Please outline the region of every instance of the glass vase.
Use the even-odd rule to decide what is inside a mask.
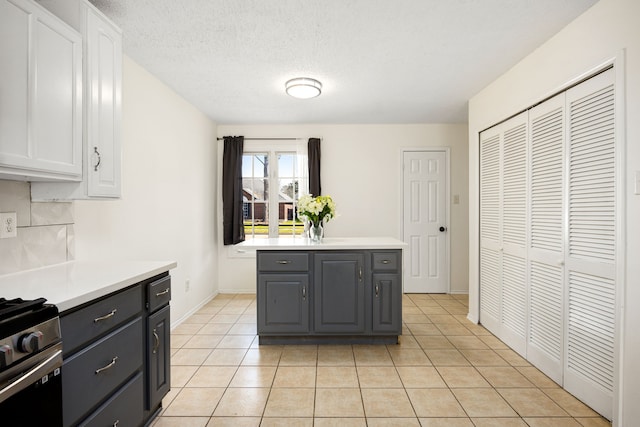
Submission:
[[[323,231],[322,223],[318,222],[320,223],[311,223],[310,225],[309,232],[309,236],[312,243],[322,243]]]

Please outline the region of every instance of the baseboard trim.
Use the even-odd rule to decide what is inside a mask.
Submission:
[[[170,329],[173,330],[191,316],[216,297],[220,292],[214,292],[213,294],[206,298],[201,303],[197,305],[180,318],[172,322],[171,323]]]

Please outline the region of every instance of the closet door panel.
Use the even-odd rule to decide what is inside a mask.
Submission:
[[[564,161],[565,117],[565,94],[563,93],[535,107],[530,110],[530,218],[529,253],[529,296],[530,302],[528,330],[527,359],[555,381],[562,385],[563,377],[564,334],[564,229],[563,224],[565,204],[564,199]]]
[[[566,278],[568,289],[566,302],[567,328],[566,333],[565,388],[609,419],[612,415],[615,349],[616,257],[616,168],[614,70],[608,70],[567,91],[568,125],[568,198]]]
[[[501,293],[502,271],[501,236],[502,232],[501,187],[502,176],[501,165],[501,130],[500,125],[483,132],[480,139],[480,242],[480,320],[482,324],[495,334],[499,334],[501,313]]]
[[[528,178],[527,145],[528,131],[528,113],[524,112],[504,123],[502,158],[502,249],[503,253],[501,298],[502,312],[500,338],[520,354],[526,355],[527,292],[527,277],[526,270],[527,248],[526,242],[527,238],[528,211],[527,200]]]

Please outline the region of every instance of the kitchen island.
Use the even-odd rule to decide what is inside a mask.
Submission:
[[[397,343],[402,331],[402,250],[406,245],[403,241],[391,238],[325,238],[322,243],[313,243],[306,238],[256,239],[238,244],[243,249],[256,249],[257,330],[260,344],[351,343],[384,344]]]

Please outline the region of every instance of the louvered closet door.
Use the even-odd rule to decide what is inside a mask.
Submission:
[[[527,359],[555,381],[562,385],[564,341],[564,245],[563,220],[564,204],[563,200],[564,180],[565,94],[563,93],[530,110],[530,216],[529,241],[529,309]]]
[[[522,355],[526,354],[527,304],[527,280],[526,276],[527,244],[527,186],[528,113],[525,112],[505,122],[502,143],[502,248],[501,325],[499,336],[504,342]]]
[[[497,334],[500,328],[501,308],[502,256],[501,247],[502,221],[501,198],[501,184],[502,180],[501,165],[501,128],[497,126],[483,132],[480,136],[480,322],[491,331]]]
[[[568,292],[566,306],[567,321],[565,370],[564,385],[566,389],[607,417],[611,419],[614,372],[614,332],[615,328],[616,274],[616,160],[614,102],[614,71],[609,70],[567,91],[568,125],[568,207],[566,277]]]
[[[526,288],[527,184],[527,112],[483,132],[480,139],[481,164],[480,225],[481,242],[480,259],[480,319],[482,324],[520,353],[524,354],[526,343],[526,316],[527,294]]]

